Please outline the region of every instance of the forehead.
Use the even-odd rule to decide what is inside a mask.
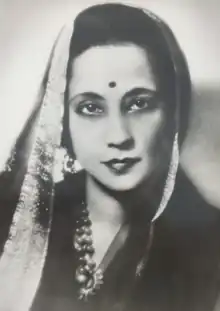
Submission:
[[[117,83],[117,87],[115,88],[114,92],[120,91],[125,92],[134,87],[145,87],[155,91],[156,87],[155,78],[153,74],[151,64],[147,52],[141,47],[131,44],[127,44],[125,45],[112,45],[92,47],[87,50],[76,58],[72,63],[71,74],[72,75],[69,86],[70,90],[70,93],[74,95],[78,93],[89,91],[100,93],[104,96],[106,92],[109,92],[109,82],[114,81]]]

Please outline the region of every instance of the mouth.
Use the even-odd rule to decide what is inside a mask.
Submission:
[[[114,159],[104,162],[101,163],[105,165],[111,170],[111,171],[118,175],[121,175],[126,173],[134,166],[139,162],[141,161],[141,158],[137,157],[133,158],[128,158],[118,159]]]

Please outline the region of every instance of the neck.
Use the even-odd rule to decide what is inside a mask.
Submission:
[[[110,224],[113,226],[120,226],[124,221],[125,217],[125,213],[122,204],[118,201],[116,197],[115,197],[109,193],[89,175],[87,175],[86,180],[86,194],[87,204],[90,214],[91,220],[97,222],[101,222]]]
[[[161,192],[163,184],[160,181],[155,183],[151,180],[149,185],[149,180],[142,183],[133,190],[120,192],[109,190],[99,183],[89,175],[87,175],[86,182],[86,194],[87,204],[92,221],[108,223],[114,226],[119,226],[126,221],[144,221],[145,223],[153,218],[159,203],[161,196]]]

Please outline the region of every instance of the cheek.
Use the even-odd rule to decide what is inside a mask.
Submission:
[[[82,118],[74,113],[70,113],[70,134],[74,151],[77,159],[82,163],[86,161],[92,157],[98,154],[101,147],[102,135],[103,131],[102,130],[103,122],[99,120],[98,122],[95,118],[91,120],[91,119]]]
[[[130,119],[130,126],[132,133],[133,136],[135,140],[137,149],[147,152],[147,154],[151,154],[154,150],[156,145],[158,145],[159,141],[161,141],[161,136],[163,135],[165,122],[165,116],[163,111],[161,110],[157,110],[152,112],[140,115],[132,116]]]

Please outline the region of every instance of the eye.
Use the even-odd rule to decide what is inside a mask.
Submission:
[[[79,103],[77,108],[76,111],[79,114],[86,116],[97,116],[102,114],[103,112],[104,114],[104,110],[103,108],[100,104],[89,100],[90,101],[84,101]]]
[[[130,100],[129,101],[126,106],[127,106],[126,109],[128,113],[131,113],[148,109],[152,109],[153,108],[152,103],[152,98],[148,97],[138,97]]]

